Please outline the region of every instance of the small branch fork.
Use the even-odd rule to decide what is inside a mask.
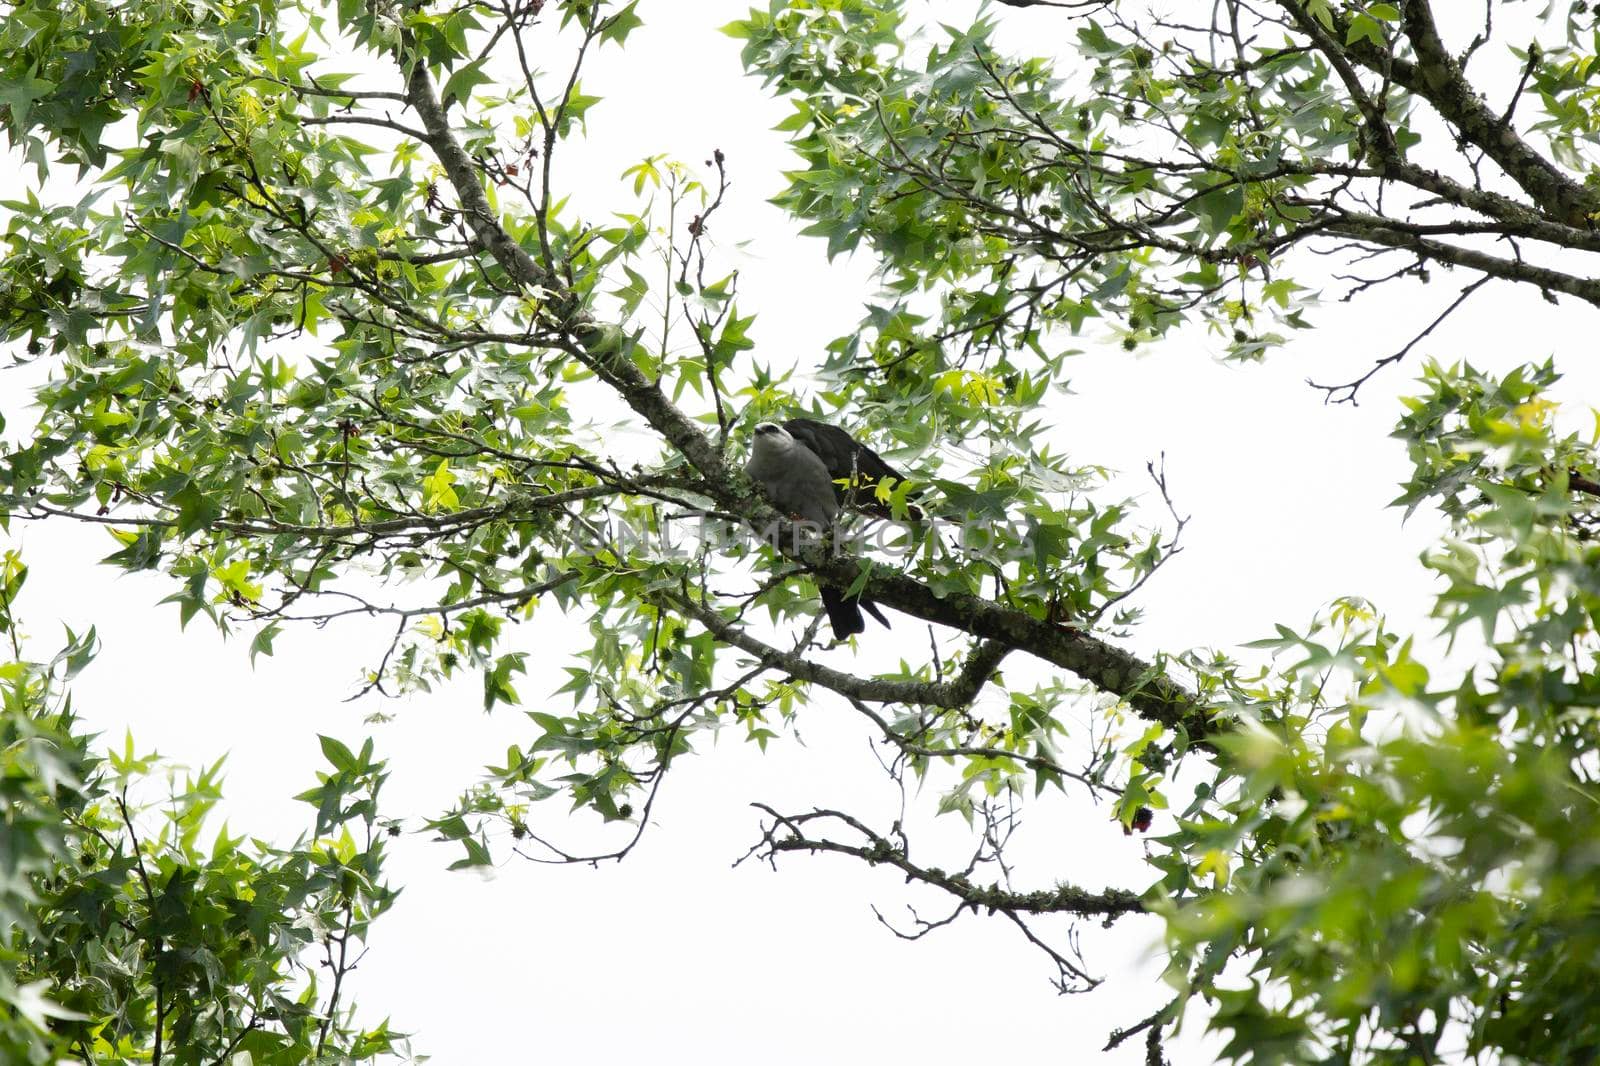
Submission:
[[[997,818],[987,808],[983,813],[989,830],[964,870],[953,872],[915,862],[910,857],[910,842],[898,821],[888,835],[881,834],[846,812],[819,808],[802,814],[784,814],[763,803],[754,803],[754,807],[768,816],[761,828],[761,838],[735,865],[753,858],[775,867],[778,854],[786,852],[829,853],[849,856],[873,866],[889,866],[903,873],[907,883],[920,883],[940,890],[957,899],[953,911],[939,919],[923,919],[912,909],[913,931],[898,930],[879,914],[877,919],[903,938],[917,939],[951,923],[964,910],[1003,916],[1013,923],[1028,941],[1045,952],[1058,971],[1053,983],[1062,994],[1088,991],[1102,983],[1084,970],[1074,934],[1070,934],[1065,949],[1050,945],[1031,929],[1030,919],[1057,914],[1079,918],[1100,917],[1107,926],[1124,915],[1145,912],[1136,894],[1116,888],[1093,892],[1063,883],[1050,890],[1018,892],[997,883],[977,884],[970,877],[981,864],[1001,863],[1001,852],[1012,827],[1012,813]],[[854,839],[839,839],[827,833],[828,829],[846,829]]]
[[[1402,347],[1393,353],[1379,359],[1362,375],[1350,381],[1335,385],[1320,384],[1307,377],[1307,384],[1324,393],[1324,402],[1330,404],[1349,404],[1356,407],[1359,403],[1357,395],[1361,387],[1387,366],[1400,362],[1425,338],[1448,319],[1477,291],[1492,280],[1491,276],[1485,275],[1468,284],[1442,312]]]
[[[1132,1026],[1115,1030],[1111,1034],[1102,1052],[1109,1052],[1119,1047],[1128,1040],[1142,1032],[1146,1034],[1146,1053],[1145,1066],[1169,1066],[1164,1053],[1161,1034],[1164,1027],[1175,1022],[1179,1001],[1175,998],[1159,1009]]]
[[[1089,617],[1088,628],[1093,628],[1118,604],[1132,597],[1169,561],[1182,551],[1181,541],[1182,535],[1192,516],[1180,514],[1169,491],[1164,451],[1157,460],[1148,461],[1146,465],[1147,473],[1155,486],[1174,524],[1170,537],[1159,547],[1159,555],[1151,566],[1127,587],[1109,598]]]
[[[1034,7],[1046,7],[1080,12],[1105,8],[1110,6],[1114,0],[998,0],[998,2],[1006,6],[1021,8]]]
[[[716,348],[713,338],[714,333],[731,312],[739,275],[735,271],[728,295],[715,315],[705,312],[698,316],[692,315],[686,304],[683,313],[702,352],[704,363],[704,376],[713,399],[718,427],[718,449],[726,447],[731,420],[724,397]],[[707,262],[705,242],[711,218],[723,205],[731,183],[726,170],[726,155],[717,147],[706,164],[715,167],[718,180],[717,191],[709,204],[687,224],[691,240],[687,248],[679,254],[680,268],[678,283],[687,285],[691,266],[694,270],[696,286],[703,291],[706,286],[704,273]]]

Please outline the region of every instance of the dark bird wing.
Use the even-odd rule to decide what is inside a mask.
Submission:
[[[810,419],[799,418],[785,422],[785,429],[797,440],[820,458],[834,480],[834,488],[839,502],[870,513],[887,516],[887,509],[877,501],[874,492],[880,481],[887,478],[897,482],[906,480],[903,474],[889,464],[873,450],[857,441],[846,431],[835,426]]]

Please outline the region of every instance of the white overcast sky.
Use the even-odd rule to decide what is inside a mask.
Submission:
[[[884,826],[898,813],[858,720],[836,702],[820,697],[801,719],[802,744],[785,737],[763,756],[733,733],[673,768],[645,841],[627,861],[595,869],[508,863],[487,876],[444,872],[458,853],[413,834],[395,841],[390,875],[405,891],[376,933],[355,985],[366,1019],[388,1017],[438,1063],[671,1062],[961,1061],[993,1057],[1073,1062],[1094,1056],[1113,1027],[1137,1021],[1165,1001],[1154,919],[1127,919],[1111,933],[1084,928],[1085,956],[1107,984],[1089,996],[1057,997],[1047,961],[1001,918],[968,917],[916,944],[896,940],[872,915],[900,916],[907,901],[934,913],[941,900],[846,859],[792,856],[777,869],[730,865],[757,838],[752,799],[790,809],[846,804]],[[1397,347],[1436,315],[1464,282],[1439,272],[1432,287],[1400,286],[1315,312],[1317,326],[1261,367],[1224,367],[1204,337],[1189,333],[1130,357],[1091,328],[1070,371],[1074,394],[1050,401],[1059,441],[1077,463],[1112,466],[1140,493],[1145,462],[1165,452],[1171,492],[1192,520],[1183,554],[1148,587],[1136,651],[1232,645],[1270,633],[1274,621],[1299,626],[1338,595],[1368,596],[1400,627],[1428,632],[1429,578],[1415,560],[1439,529],[1425,513],[1405,525],[1387,505],[1408,471],[1402,446],[1387,437],[1424,354],[1499,367],[1556,354],[1569,376],[1562,394],[1576,415],[1599,393],[1591,310],[1496,286],[1363,391],[1361,407],[1326,407],[1303,379],[1344,380]],[[114,743],[131,727],[138,744],[194,766],[226,753],[230,830],[287,840],[305,825],[309,808],[290,800],[320,764],[317,732],[355,741],[370,733],[393,769],[385,810],[414,820],[440,811],[511,743],[527,743],[533,728],[516,710],[482,714],[477,679],[401,704],[341,703],[388,633],[360,623],[286,632],[252,671],[245,641],[222,642],[201,620],[180,634],[168,579],[90,565],[113,549],[104,529],[57,524],[12,529],[33,572],[20,609],[43,655],[64,625],[98,627],[105,650],[76,686],[76,707]],[[789,112],[741,74],[737,45],[714,28],[745,13],[741,2],[647,3],[626,52],[605,49],[584,80],[605,102],[590,113],[591,138],[566,149],[594,201],[628,207],[621,170],[657,151],[694,164],[722,147],[735,184],[714,236],[742,241],[741,310],[760,314],[753,335],[763,359],[808,361],[856,321],[872,264],[865,256],[828,264],[821,247],[767,203],[793,160],[771,127]],[[1104,810],[1058,796],[1030,809],[1020,883],[1147,886],[1155,876]],[[574,632],[551,608],[523,630],[531,674],[519,684],[525,707],[566,706],[558,647]],[[1001,42],[1029,52],[1065,45],[1071,28],[1059,12],[1003,10]],[[900,617],[893,632],[868,630],[862,657],[920,653],[927,633]],[[0,375],[0,411],[18,422],[36,371]],[[572,842],[597,839],[588,823],[565,824],[559,799],[539,814],[539,827]],[[1177,1063],[1208,1062],[1213,1048],[1191,1032],[1170,1048]],[[932,4],[939,18],[962,25],[975,2]],[[921,857],[950,867],[957,852],[937,854],[938,826]],[[1142,1063],[1137,1041],[1104,1062]],[[950,846],[965,841],[959,824],[944,827]],[[396,716],[386,724],[363,723],[377,709]]]

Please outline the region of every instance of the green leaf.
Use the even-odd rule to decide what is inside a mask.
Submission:
[[[628,35],[643,24],[642,20],[635,12],[639,0],[632,0],[626,7],[605,19],[599,36],[602,42],[613,42],[620,45],[624,43]]]
[[[493,84],[493,77],[484,71],[485,60],[480,59],[465,64],[455,70],[445,84],[441,93],[441,100],[447,102],[454,101],[463,105],[467,104],[473,90],[480,85]]]
[[[323,754],[336,769],[342,772],[348,772],[356,768],[357,762],[355,755],[348,747],[335,738],[324,735],[319,735],[319,741]]]
[[[1358,13],[1352,16],[1347,30],[1345,44],[1350,45],[1364,40],[1379,48],[1385,47],[1386,43],[1382,29],[1375,19],[1367,15]]]
[[[261,627],[252,640],[250,651],[251,662],[254,663],[258,655],[272,656],[273,652],[273,641],[281,632],[281,626],[275,623],[271,623]]]

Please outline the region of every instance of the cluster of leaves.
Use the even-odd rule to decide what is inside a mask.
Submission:
[[[1398,432],[1412,447],[1417,474],[1402,502],[1412,507],[1430,499],[1451,516],[1453,535],[1424,560],[1442,578],[1436,612],[1457,654],[1425,653],[1361,602],[1343,602],[1302,634],[1286,628],[1260,645],[1280,657],[1271,677],[1233,690],[1248,715],[1239,733],[1217,738],[1216,774],[1200,787],[1152,862],[1165,873],[1152,900],[1169,919],[1170,978],[1185,996],[1204,995],[1213,1005],[1212,1028],[1231,1032],[1224,1054],[1241,1061],[1427,1063],[1486,1053],[1506,1062],[1582,1061],[1600,1039],[1600,1018],[1591,1006],[1600,936],[1600,854],[1594,828],[1600,809],[1600,668],[1600,549],[1591,533],[1599,506],[1595,442],[1560,432],[1548,392],[1558,379],[1549,366],[1526,366],[1501,377],[1434,364]],[[1249,958],[1249,981],[1241,986],[1234,962]]]
[[[1325,83],[1329,71],[1303,50],[1284,49],[1255,61],[1248,92],[1242,74],[1088,20],[1075,31],[1083,76],[1063,82],[1048,59],[1010,59],[995,49],[993,16],[910,50],[900,32],[905,4],[864,5],[799,2],[776,4],[727,30],[745,42],[745,64],[793,96],[794,147],[806,165],[779,200],[828,240],[830,255],[870,242],[900,303],[876,310],[865,351],[849,353],[897,381],[959,365],[987,350],[1039,352],[1054,325],[1077,331],[1091,318],[1108,321],[1131,349],[1198,315],[1226,331],[1235,356],[1256,356],[1283,340],[1269,320],[1300,327],[1298,284],[1256,271],[1311,214],[1288,202],[1326,160],[1344,155],[1356,132],[1351,117]],[[919,292],[937,292],[937,314],[916,314]]]
[[[323,748],[334,768],[300,798],[317,807],[314,835],[282,848],[206,826],[220,799],[220,763],[188,775],[126,745],[102,758],[72,710],[63,685],[94,655],[92,629],[47,663],[23,658],[16,620],[0,616],[12,652],[0,666],[0,780],[7,811],[3,835],[7,866],[0,896],[0,1058],[13,1063],[51,1063],[69,1056],[84,1063],[273,1063],[401,1061],[405,1042],[386,1025],[359,1027],[343,984],[364,950],[371,922],[390,907],[396,894],[382,882],[385,829],[376,804],[385,773],[367,745],[358,756],[328,737]],[[0,578],[0,603],[11,604],[27,572],[11,554]]]
[[[893,304],[873,308],[840,360],[856,373],[877,373],[898,384],[1032,351],[1049,366],[1050,332],[1098,320],[1130,351],[1187,323],[1202,323],[1232,359],[1259,359],[1301,327],[1323,279],[1298,283],[1282,259],[1297,246],[1361,250],[1365,262],[1394,268],[1342,274],[1350,295],[1399,276],[1428,279],[1433,261],[1600,302],[1588,270],[1555,257],[1575,249],[1596,251],[1588,220],[1600,216],[1591,160],[1579,149],[1591,127],[1596,41],[1583,4],[1568,5],[1565,40],[1517,52],[1527,67],[1503,114],[1491,114],[1442,43],[1430,6],[1287,0],[1259,5],[1230,2],[1208,12],[1127,15],[1110,2],[1075,23],[1069,62],[1005,55],[994,42],[999,16],[985,14],[931,42],[910,31],[909,1],[778,0],[725,30],[743,42],[746,67],[789,96],[795,111],[783,124],[802,163],[778,201],[828,241],[830,256],[867,243],[880,258]],[[1421,142],[1441,120],[1500,165],[1534,202],[1518,203],[1462,156]],[[1485,255],[1473,238],[1487,233],[1526,237],[1529,257]],[[1525,121],[1530,141],[1519,139],[1510,120],[1524,91],[1542,115]],[[1540,137],[1579,180],[1537,154],[1531,138]],[[1466,60],[1497,32],[1491,11]]]

